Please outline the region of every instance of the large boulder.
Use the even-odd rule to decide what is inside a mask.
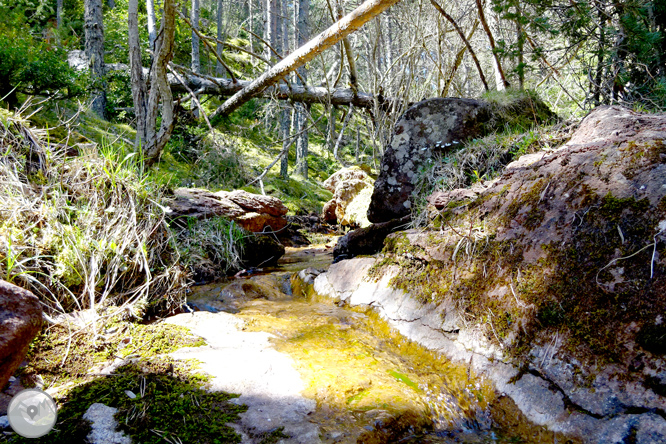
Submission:
[[[454,148],[467,139],[482,134],[483,125],[489,118],[489,110],[484,102],[470,99],[437,98],[419,102],[408,110],[397,122],[390,142],[383,155],[378,179],[375,183],[373,194],[368,211],[368,219],[373,223],[382,222],[408,215],[411,211],[411,197],[419,168],[437,153],[444,153]]]
[[[5,281],[0,281],[0,390],[6,385],[10,377],[24,359],[30,343],[42,328],[43,323],[42,310],[38,298],[29,291]]]
[[[170,210],[168,214],[171,220],[177,220],[186,217],[201,219],[218,216],[225,217],[234,221],[250,232],[275,231],[283,229],[287,224],[285,216],[288,210],[279,198],[254,194],[242,190],[212,192],[204,189],[190,188],[179,188],[174,191],[174,197],[169,203]]]
[[[420,170],[436,156],[441,155],[460,147],[468,139],[485,135],[508,124],[525,126],[550,119],[555,116],[542,101],[528,93],[522,93],[509,98],[505,104],[468,99],[452,98],[439,98],[424,100],[409,108],[395,125],[391,140],[384,153],[368,212],[368,220],[374,223],[383,222],[410,214],[412,203],[410,199]]]
[[[556,151],[524,157],[509,165],[499,180],[468,192],[441,192],[429,200],[439,209],[439,219],[447,221],[440,228],[393,233],[387,238],[381,259],[365,258],[339,262],[315,280],[315,289],[351,303],[378,307],[383,317],[408,337],[466,364],[492,381],[499,392],[508,396],[531,422],[581,442],[597,444],[627,442],[646,444],[666,441],[666,269],[666,114],[639,114],[617,106],[603,106],[586,116],[569,142]]]

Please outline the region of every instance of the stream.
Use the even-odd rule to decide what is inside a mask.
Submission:
[[[270,432],[284,433],[288,443],[413,443],[479,443],[554,442],[549,433],[530,427],[525,428],[520,413],[466,366],[452,363],[442,356],[406,339],[396,332],[370,308],[351,308],[313,293],[311,280],[331,264],[333,247],[320,246],[307,248],[290,248],[275,268],[261,270],[258,274],[195,287],[188,299],[196,313],[179,315],[174,322],[186,325],[209,342],[209,350],[186,350],[175,357],[200,359],[203,370],[215,375],[214,389],[241,392],[239,401],[250,407],[238,431],[247,443],[258,442]]]

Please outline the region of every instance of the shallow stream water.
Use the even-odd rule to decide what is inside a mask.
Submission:
[[[465,365],[453,364],[442,356],[406,339],[397,333],[370,308],[362,309],[342,306],[334,301],[314,294],[312,287],[298,277],[298,271],[308,269],[310,276],[326,269],[332,260],[331,247],[289,249],[276,268],[263,270],[257,275],[196,287],[188,299],[196,310],[231,312],[244,320],[246,330],[272,333],[275,349],[290,356],[305,385],[304,397],[316,400],[316,408],[308,420],[318,425],[323,443],[479,443],[556,442],[550,433],[527,424],[509,399],[497,396],[488,383],[475,375]]]

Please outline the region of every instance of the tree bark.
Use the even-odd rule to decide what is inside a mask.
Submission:
[[[199,0],[191,0],[191,24],[192,28],[191,39],[191,70],[195,73],[200,73],[200,40],[197,32],[199,29],[199,23],[200,9]]]
[[[149,38],[149,50],[152,55],[155,49],[156,31],[156,21],[154,5],[154,0],[146,0],[147,18],[147,27]]]
[[[458,52],[455,57],[453,65],[450,70],[445,82],[444,86],[440,94],[443,98],[448,96],[448,92],[453,81],[456,73],[462,63],[463,58],[464,54],[467,50],[467,46],[463,46]],[[479,21],[475,21],[475,22],[467,38],[469,40],[472,38],[477,29]]]
[[[358,76],[353,52],[351,44],[348,38],[344,37],[342,41],[348,64],[349,72],[349,83],[352,90],[357,91],[358,89]],[[340,20],[342,19],[344,13],[341,0],[337,0],[337,19]]]
[[[223,0],[217,0],[217,9],[216,13],[217,17],[217,42],[216,49],[218,58],[221,58],[222,53],[223,49],[222,40],[223,16],[222,14]],[[218,59],[216,67],[216,72],[218,76],[221,75],[224,68]]]
[[[278,0],[266,0],[266,20],[265,33],[264,38],[274,49],[277,40],[279,7]],[[272,56],[270,48],[266,48],[265,57],[271,61]]]
[[[104,53],[104,35],[102,9],[102,0],[86,0],[84,4],[85,40],[85,53],[89,63],[90,72],[94,83],[92,94],[92,101],[91,108],[100,118],[106,118],[106,93],[105,76]]]
[[[150,91],[147,88],[141,63],[141,52],[138,28],[138,0],[129,0],[128,9],[128,19],[131,84],[137,122],[137,136],[136,141],[137,149],[142,150],[147,166],[158,160],[163,148],[170,137],[174,125],[173,106],[173,98],[167,75],[168,64],[173,56],[175,33],[175,17],[176,13],[174,0],[164,0],[164,10],[160,32],[156,44],[155,54],[150,72]],[[158,132],[156,128],[160,101],[161,103],[161,123]]]
[[[462,30],[452,17],[434,0],[430,0],[431,4],[451,23],[458,34],[463,41],[467,48],[475,64],[482,82],[486,91],[490,90],[489,89],[486,79],[477,57],[467,38],[465,36]]]
[[[245,88],[230,98],[213,112],[210,117],[212,118],[230,113],[252,98],[296,69],[311,60],[318,54],[339,42],[342,38],[358,29],[368,21],[400,0],[368,0],[356,9],[287,57],[271,68]]]
[[[58,30],[62,29],[62,24],[63,4],[63,0],[57,0],[56,11],[56,21]]]
[[[296,166],[297,170],[306,180],[308,177],[308,162],[307,160],[309,144],[309,136],[307,130],[305,130],[306,122],[306,114],[310,110],[302,103],[297,103],[294,108],[296,115],[296,130],[298,137],[296,147]],[[309,0],[299,0],[297,4],[297,9],[295,12],[296,25],[295,29],[297,46],[300,47],[307,43],[309,36]],[[306,81],[307,72],[302,66],[298,70],[300,75],[297,80],[297,84],[303,86]]]
[[[281,84],[267,88],[256,96],[310,104],[316,103],[343,106],[353,105],[360,108],[373,109],[375,105],[375,95],[363,92],[355,92],[349,88],[342,88],[330,90],[326,87],[316,86],[304,86],[300,84],[292,83],[291,85]],[[202,94],[215,95],[223,97],[228,97],[238,93],[250,85],[252,81],[237,80],[234,84],[232,80],[224,78],[204,78],[197,76],[185,76],[185,81],[189,88]],[[182,85],[174,79],[170,79],[172,91],[177,92],[187,92]],[[386,98],[382,97],[379,103],[380,108],[388,110],[395,99]]]

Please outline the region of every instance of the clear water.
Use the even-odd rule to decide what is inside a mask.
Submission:
[[[563,442],[547,431],[528,423],[508,398],[499,397],[485,380],[477,376],[465,366],[451,363],[447,359],[400,336],[371,310],[361,310],[337,305],[334,301],[316,295],[309,286],[296,277],[298,271],[310,267],[323,271],[332,261],[332,248],[321,247],[289,249],[276,268],[263,270],[254,276],[233,279],[195,288],[189,299],[198,309],[230,311],[246,320],[248,330],[272,332],[276,349],[292,356],[307,388],[304,395],[316,400],[317,408],[310,420],[319,424],[323,442],[330,443],[544,443]]]

